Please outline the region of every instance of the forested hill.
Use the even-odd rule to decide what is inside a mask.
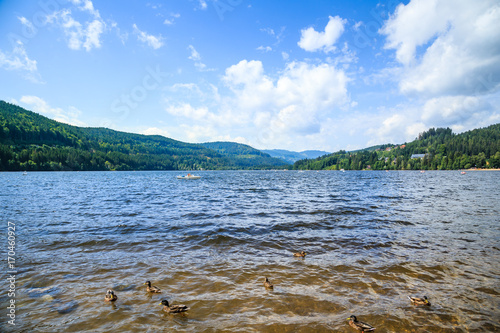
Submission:
[[[103,128],[85,128],[68,125],[50,119],[12,104],[0,100],[0,171],[67,170],[176,170],[266,168],[287,164],[277,159],[243,159],[223,154],[199,144],[189,144],[160,136],[126,133]]]
[[[430,129],[422,133],[412,142],[400,145],[385,144],[375,149],[362,150],[355,152],[340,151],[317,159],[306,159],[295,162],[293,169],[332,170],[449,170],[476,168],[500,168],[500,123],[485,128],[477,129],[459,134],[454,134],[451,129],[447,128]]]
[[[244,166],[250,163],[256,165],[262,165],[281,166],[290,164],[281,159],[272,157],[273,156],[247,145],[231,142],[211,142],[209,143],[203,143],[202,146],[216,151],[222,155],[230,158],[239,166]]]

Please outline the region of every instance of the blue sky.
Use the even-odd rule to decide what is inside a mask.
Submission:
[[[173,1],[30,0],[24,1],[0,1],[0,98],[57,120],[80,126],[103,127],[143,134],[158,134],[186,142],[233,141],[248,144],[258,149],[321,150],[333,152],[341,149],[352,150],[378,144],[410,142],[421,132],[431,127],[450,127],[457,133],[500,122],[500,2],[492,0],[330,1],[177,0]]]

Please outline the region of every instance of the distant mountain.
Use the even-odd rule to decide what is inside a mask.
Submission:
[[[231,142],[211,142],[200,144],[203,146],[217,152],[222,155],[232,159],[235,161],[236,165],[244,166],[250,164],[257,166],[263,165],[270,166],[284,166],[293,163],[289,163],[281,159],[273,157],[269,154],[263,151],[258,150],[248,145]]]
[[[328,152],[316,150],[308,150],[300,152],[289,151],[287,150],[274,149],[272,150],[262,150],[262,152],[266,153],[273,157],[281,159],[289,163],[293,163],[299,160],[304,159],[313,159],[324,155],[331,154]]]
[[[248,146],[236,144],[226,144],[229,148],[222,152],[197,144],[186,143],[157,135],[144,135],[122,132],[104,128],[84,128],[61,123],[9,103],[0,100],[0,171],[14,171],[25,170],[29,171],[76,170],[157,170],[240,169],[274,168],[286,165],[283,161],[275,159]]]

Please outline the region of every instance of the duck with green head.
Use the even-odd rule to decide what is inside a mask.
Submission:
[[[360,331],[365,332],[374,331],[375,329],[374,327],[366,323],[358,321],[356,317],[357,316],[352,315],[346,319],[348,320],[350,326]]]

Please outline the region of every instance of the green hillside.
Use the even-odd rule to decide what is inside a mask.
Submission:
[[[204,169],[233,169],[274,167],[276,163],[265,165],[266,159],[258,160],[245,159],[246,163],[242,163],[241,158],[222,154],[214,150],[198,144],[190,144],[159,136],[144,135],[120,132],[104,128],[85,128],[68,125],[50,119],[12,104],[0,100],[0,171],[15,171],[26,170],[30,171],[69,170],[183,170]]]
[[[232,159],[238,166],[244,167],[250,164],[258,166],[269,166],[282,167],[290,165],[286,161],[272,157],[266,153],[247,145],[230,142],[213,142],[209,143],[203,143],[202,146],[216,151],[222,155]]]
[[[384,145],[374,149],[367,149],[354,152],[341,151],[315,159],[306,159],[298,161],[294,164],[293,169],[332,170],[342,169],[350,170],[452,170],[474,168],[500,168],[500,123],[485,128],[477,129],[459,134],[455,134],[448,128],[429,129],[412,142],[400,145]]]

